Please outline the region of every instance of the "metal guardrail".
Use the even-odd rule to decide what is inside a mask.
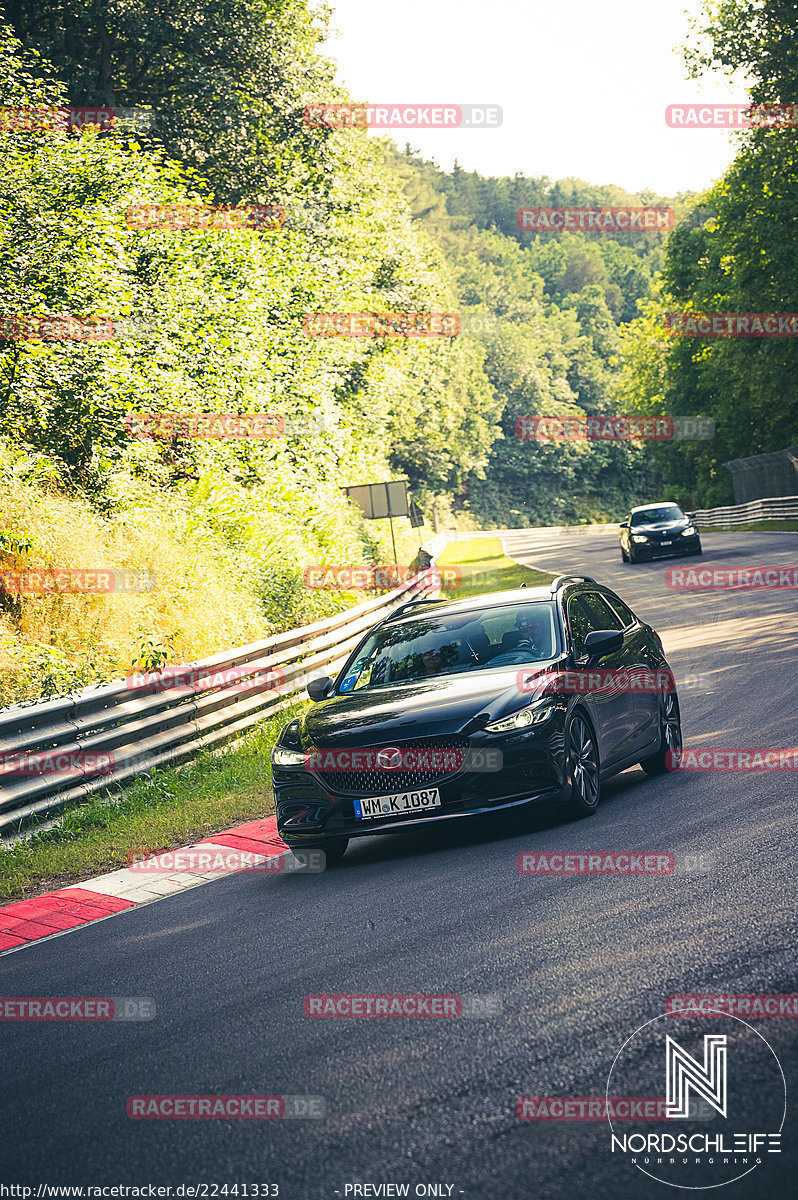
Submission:
[[[695,519],[699,526],[711,527],[715,525],[741,525],[760,520],[798,518],[798,496],[766,498],[739,505],[695,511]]]
[[[187,761],[201,749],[212,748],[237,736],[293,702],[308,681],[323,668],[334,675],[365,632],[409,597],[436,596],[440,589],[436,568],[432,567],[387,593],[319,622],[181,667],[84,689],[56,699],[0,709],[0,832],[114,785],[121,785],[150,768]],[[742,505],[695,511],[699,527],[798,517],[798,496],[762,499]],[[521,529],[466,533],[442,532],[424,547],[436,556],[448,542],[479,536],[498,536]],[[617,525],[567,527],[569,532],[616,531]]]
[[[765,498],[739,505],[703,510],[695,510],[695,521],[700,526],[736,524],[741,525],[761,520],[798,518],[798,496]],[[617,533],[618,523],[608,523],[565,526],[529,527],[483,531],[457,531],[443,530],[424,547],[436,557],[450,543],[484,537],[501,537],[508,534],[570,534],[604,532]]]
[[[441,583],[433,566],[387,593],[328,618],[267,640],[217,654],[198,662],[85,689],[54,699],[0,709],[0,831],[56,810],[155,767],[187,761],[201,749],[210,748],[237,736],[292,703],[311,677],[322,672],[335,674],[366,631],[409,599],[438,596]]]
[[[739,505],[703,510],[695,510],[695,520],[701,526],[710,527],[714,525],[743,524],[761,520],[798,518],[798,496],[766,498]],[[444,530],[424,546],[436,557],[449,543],[485,537],[501,537],[508,534],[571,534],[605,532],[617,533],[618,523],[607,522],[599,524],[535,527],[459,532]]]

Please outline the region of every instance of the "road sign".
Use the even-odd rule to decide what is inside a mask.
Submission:
[[[360,507],[366,519],[379,519],[389,517],[409,516],[407,492],[407,482],[402,480],[351,486],[344,489],[349,499]]]

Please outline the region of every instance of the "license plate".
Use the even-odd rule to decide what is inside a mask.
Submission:
[[[672,540],[663,540],[660,544],[664,546],[668,546],[672,544]]]
[[[412,791],[371,798],[355,798],[354,803],[355,817],[364,819],[411,813],[419,813],[442,806],[438,788]]]

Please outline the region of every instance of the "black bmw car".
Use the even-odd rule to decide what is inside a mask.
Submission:
[[[658,634],[607,588],[588,577],[563,576],[544,588],[513,590],[453,601],[421,601],[406,605],[367,633],[335,678],[314,679],[307,687],[315,706],[285,727],[271,755],[279,834],[292,850],[324,848],[330,861],[342,856],[351,837],[398,832],[417,826],[541,802],[565,804],[574,815],[590,815],[598,807],[603,779],[639,762],[649,775],[663,773],[674,765],[669,752],[681,749],[679,703]]]
[[[619,536],[623,563],[631,563],[661,557],[700,555],[702,551],[699,532],[692,514],[685,514],[675,502],[635,507],[620,526]]]

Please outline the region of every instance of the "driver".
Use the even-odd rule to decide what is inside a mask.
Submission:
[[[520,638],[512,649],[540,657],[546,657],[548,652],[547,641],[547,629],[545,620],[538,615],[534,615],[528,610],[523,610],[516,616],[516,626],[520,633]]]

